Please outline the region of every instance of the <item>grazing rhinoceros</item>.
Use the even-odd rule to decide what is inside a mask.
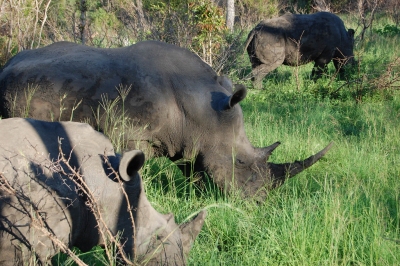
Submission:
[[[296,66],[305,64],[314,61],[315,63],[311,76],[315,79],[319,78],[325,70],[327,65],[332,59],[337,70],[342,70],[342,66],[348,62],[354,63],[353,47],[354,39],[354,30],[350,28],[347,32],[342,20],[337,16],[331,13],[325,12],[320,12],[309,15],[305,15],[286,13],[285,15],[275,18],[261,21],[249,34],[245,45],[252,65],[252,79],[256,88],[261,88],[262,79],[269,73],[282,64],[292,66]]]
[[[29,108],[25,108],[21,115],[28,113],[29,117],[45,120],[68,120],[83,121],[94,120],[93,115],[105,93],[111,100],[119,96],[115,86],[132,87],[125,100],[125,116],[130,118],[138,133],[130,143],[141,143],[140,149],[147,151],[148,147],[156,156],[166,156],[175,161],[182,159],[193,162],[193,167],[187,167],[197,172],[207,172],[218,186],[229,191],[234,186],[241,189],[247,195],[265,197],[267,189],[280,185],[288,178],[293,176],[314,163],[326,153],[330,146],[304,161],[292,163],[273,164],[266,162],[272,151],[278,146],[278,142],[264,148],[254,148],[245,134],[242,111],[238,103],[246,97],[246,88],[238,86],[234,91],[229,79],[218,76],[212,68],[190,51],[173,45],[155,41],[147,41],[123,48],[103,49],[85,46],[67,42],[59,42],[40,49],[23,51],[11,59],[5,66],[0,74],[0,113],[5,117],[18,115],[15,107],[22,108],[27,105],[26,94],[29,99]],[[130,148],[139,148],[133,144]],[[60,105],[60,97],[64,98]]]
[[[146,197],[141,178],[138,173],[144,162],[144,154],[138,150],[129,151],[121,157],[116,156],[109,140],[102,134],[94,130],[88,125],[75,122],[47,122],[30,119],[12,118],[0,120],[0,265],[36,265],[34,261],[45,263],[63,246],[70,247],[75,246],[86,252],[96,245],[104,245],[105,241],[103,237],[110,239],[104,228],[109,229],[112,236],[117,236],[119,231],[120,242],[125,252],[125,257],[136,258],[135,262],[150,265],[183,265],[192,243],[199,233],[206,215],[205,211],[201,211],[195,219],[179,226],[175,222],[172,214],[164,215],[157,212],[151,205]],[[70,160],[68,164],[60,160],[59,151],[59,141],[66,160]],[[115,171],[119,171],[120,183]],[[98,228],[104,233],[100,235]]]

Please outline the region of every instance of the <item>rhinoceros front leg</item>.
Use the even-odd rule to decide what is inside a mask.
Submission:
[[[328,64],[330,60],[322,59],[318,59],[314,61],[316,62],[315,63],[312,71],[311,78],[315,81],[320,78],[321,78],[323,73],[326,73],[327,69],[327,64]]]
[[[335,49],[331,47],[326,47],[318,58],[316,58],[314,62],[315,62],[312,72],[311,77],[314,81],[320,78],[321,78],[322,74],[327,72],[327,66],[332,59],[334,54]]]
[[[345,77],[345,68],[343,67],[349,63],[351,64],[349,65],[354,65],[354,59],[352,58],[346,58],[336,57],[332,60],[333,62],[335,67],[339,75],[339,78],[342,79]]]

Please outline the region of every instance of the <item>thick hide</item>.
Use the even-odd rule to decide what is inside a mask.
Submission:
[[[331,13],[325,12],[320,12],[309,15],[304,15],[288,13],[280,17],[262,21],[250,32],[245,46],[251,62],[252,68],[253,79],[255,87],[260,88],[262,80],[267,74],[275,69],[282,64],[292,66],[302,65],[313,61],[315,62],[312,74],[313,79],[319,78],[326,69],[326,65],[333,59],[336,69],[342,71],[344,65],[349,61],[354,63],[353,53],[354,33],[353,29],[346,30],[343,21],[337,16]]]
[[[185,265],[185,259],[194,240],[202,227],[206,213],[202,211],[194,220],[186,224],[177,225],[172,214],[164,215],[157,212],[147,200],[141,178],[138,173],[144,162],[144,155],[141,151],[135,150],[126,153],[121,157],[116,155],[110,142],[104,135],[92,129],[89,125],[73,122],[45,122],[31,119],[11,118],[0,120],[0,265],[28,265],[47,264],[51,258],[63,246],[70,248],[75,246],[86,252],[96,245],[104,245],[106,233],[100,234],[99,228],[103,233],[107,227],[113,236],[119,235],[125,255],[138,263],[149,263],[145,265]],[[62,161],[61,153],[67,161]]]
[[[329,147],[312,160],[310,165],[299,162],[287,164],[275,164],[267,162],[269,156],[279,143],[273,143],[270,147],[260,148],[253,147],[245,134],[242,110],[238,103],[246,97],[246,89],[242,86],[233,87],[232,82],[224,76],[218,76],[212,68],[189,50],[161,42],[147,40],[125,48],[102,49],[65,42],[55,43],[43,48],[24,51],[18,54],[7,63],[0,74],[0,110],[2,117],[25,116],[45,120],[60,120],[91,121],[96,128],[104,129],[109,126],[103,118],[95,119],[93,115],[106,95],[110,101],[119,96],[117,88],[131,88],[124,101],[125,123],[129,125],[126,131],[120,132],[120,125],[113,128],[115,134],[124,135],[131,148],[141,149],[158,156],[166,156],[175,161],[193,162],[193,166],[180,165],[183,170],[189,169],[199,173],[207,173],[220,188],[229,191],[233,188],[239,188],[245,196],[254,196],[264,198],[267,190],[280,185],[293,174],[292,168],[305,169],[325,154]],[[136,133],[131,135],[129,129]]]

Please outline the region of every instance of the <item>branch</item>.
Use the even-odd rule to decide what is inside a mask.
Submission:
[[[46,224],[41,215],[38,208],[29,197],[22,200],[27,203],[32,207],[33,212],[27,212],[27,216],[28,215],[31,221],[31,225],[35,228],[41,232],[51,240],[61,251],[65,253],[69,256],[80,266],[88,266],[82,260],[61,241],[47,228]],[[0,174],[0,190],[1,190],[20,199],[23,197],[17,195],[16,191],[7,180],[1,172]]]
[[[69,163],[73,149],[71,149],[70,155],[68,159],[63,154],[61,146],[61,138],[59,138],[59,161],[64,163],[68,169],[72,173],[70,174],[66,173],[63,169],[60,172],[68,177],[72,181],[74,182],[78,189],[82,191],[87,198],[86,204],[90,209],[95,217],[99,230],[99,232],[104,240],[105,241],[109,240],[116,245],[119,253],[123,259],[126,264],[130,265],[134,265],[126,256],[123,247],[115,237],[108,227],[104,220],[100,209],[95,198],[95,197],[90,189],[84,181],[83,176],[79,172],[79,168],[77,170],[73,167]],[[112,255],[110,251],[105,244],[105,250],[109,259],[111,259]],[[101,229],[104,228],[105,232]]]
[[[125,189],[124,190],[123,184],[124,184],[118,172],[117,173],[113,167],[112,167],[110,162],[109,162],[108,158],[104,153],[103,158],[105,162],[109,168],[107,169],[110,169],[117,179],[121,189],[122,193],[123,193],[127,203],[127,210],[130,216],[130,218],[132,223],[133,233],[133,237],[134,241],[136,238],[136,227],[132,211],[133,209],[130,203],[130,201]],[[133,249],[134,257],[134,261],[136,261],[137,254],[136,253],[136,241],[135,241],[134,242],[134,251]]]

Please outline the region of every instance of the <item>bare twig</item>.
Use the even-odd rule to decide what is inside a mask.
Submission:
[[[362,25],[362,29],[360,35],[359,34],[361,43],[364,39],[364,36],[367,29],[371,27],[375,17],[375,14],[378,8],[381,4],[383,0],[358,0],[358,7],[359,21]],[[368,10],[369,11],[369,15],[367,15]]]
[[[379,90],[394,88],[400,88],[400,75],[398,70],[400,69],[400,57],[398,57],[388,64],[384,73],[370,82],[372,86]]]
[[[69,162],[71,158],[71,154],[68,159],[63,154],[61,146],[61,139],[59,139],[59,160],[64,163],[71,174],[66,173],[63,169],[60,171],[70,179],[70,180],[74,182],[78,189],[82,191],[87,198],[86,204],[91,210],[96,220],[99,229],[99,233],[101,234],[104,241],[110,240],[117,248],[119,253],[126,264],[131,265],[135,265],[127,257],[124,251],[123,247],[110,230],[105,222],[100,208],[95,197],[90,189],[84,181],[83,176],[79,173],[79,169],[72,167]],[[111,252],[105,244],[105,250],[108,257],[110,259],[113,257]]]
[[[107,156],[104,153],[103,158],[104,160],[107,165],[109,170],[111,170],[117,179],[121,189],[122,193],[123,193],[127,203],[127,210],[130,216],[130,218],[132,223],[133,233],[133,237],[135,240],[136,234],[136,227],[133,215],[133,208],[130,204],[130,201],[128,196],[124,188],[122,179],[121,178],[118,172],[114,169],[109,161]],[[134,261],[136,261],[137,254],[136,253],[136,241],[134,241],[134,251],[133,249],[134,257]]]
[[[51,240],[61,251],[65,253],[73,259],[79,266],[88,266],[81,259],[62,242],[49,230],[39,211],[38,207],[34,204],[32,200],[28,197],[24,201],[31,205],[33,211],[25,213],[29,216],[31,221],[31,225],[41,232]],[[0,173],[0,190],[1,190],[11,195],[18,197],[16,191],[2,173]]]
[[[47,4],[45,5],[43,18],[41,22],[41,24],[40,31],[38,35],[38,39],[37,48],[40,47],[41,38],[43,30],[43,28],[46,22],[48,15],[47,16],[48,12],[48,11],[51,1],[52,0],[48,0]]]

